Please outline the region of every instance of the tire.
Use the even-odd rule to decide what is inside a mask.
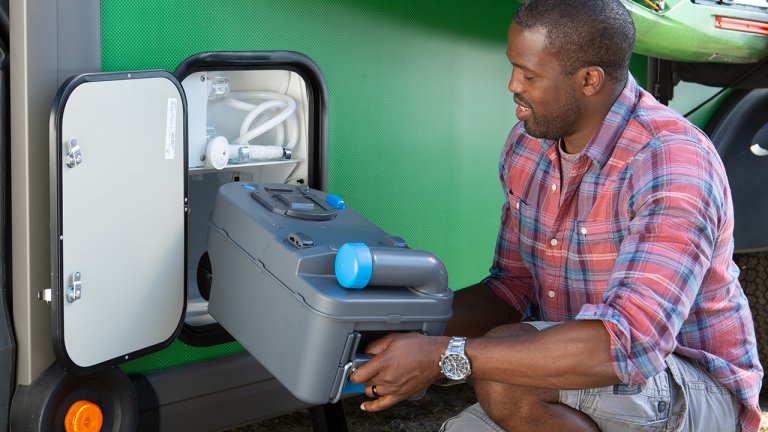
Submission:
[[[58,431],[63,430],[65,414],[74,402],[83,399],[96,403],[101,408],[103,416],[102,432],[133,432],[137,430],[138,418],[137,398],[130,380],[120,369],[115,368],[81,376],[66,372],[59,363],[55,363],[29,386],[20,386],[15,395],[11,406],[10,430],[17,432]]]
[[[758,355],[762,365],[768,365],[768,251],[762,252],[740,253],[734,255],[734,260],[740,269],[739,281],[748,299],[755,327],[757,342]],[[761,392],[768,392],[768,379],[764,376]]]

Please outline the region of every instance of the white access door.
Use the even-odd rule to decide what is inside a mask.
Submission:
[[[187,192],[186,181],[186,104],[182,87],[172,75],[163,71],[90,74],[74,77],[62,86],[54,103],[51,119],[51,140],[52,324],[57,357],[68,367],[81,371],[88,371],[115,364],[167,346],[177,335],[185,309]]]

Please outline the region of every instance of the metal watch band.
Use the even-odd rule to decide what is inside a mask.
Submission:
[[[455,353],[464,354],[466,342],[467,337],[452,337],[446,350],[446,354]]]

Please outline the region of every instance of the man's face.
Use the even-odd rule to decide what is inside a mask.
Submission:
[[[513,23],[509,29],[507,55],[513,67],[512,74],[508,88],[514,95],[514,99],[517,105],[516,116],[522,121],[528,134],[536,138],[557,139],[571,135],[576,131],[583,110],[579,102],[576,84],[573,77],[564,74],[557,59],[552,55],[546,45],[546,32],[543,28],[524,29]]]

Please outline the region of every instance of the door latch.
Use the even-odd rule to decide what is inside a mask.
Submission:
[[[52,290],[49,288],[46,289],[38,291],[38,299],[46,302],[49,303],[52,301]]]
[[[71,303],[76,301],[81,298],[81,276],[80,272],[76,272],[72,277],[72,284],[67,288],[66,295],[67,301]]]

